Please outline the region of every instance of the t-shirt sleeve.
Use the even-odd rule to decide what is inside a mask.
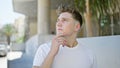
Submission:
[[[46,45],[39,45],[41,46],[37,49],[33,62],[33,66],[41,66],[41,65],[44,60],[46,56],[46,51],[45,53],[44,48],[46,48]]]
[[[40,66],[42,63],[44,58],[42,54],[43,53],[41,47],[39,47],[35,55],[33,62],[33,66]]]

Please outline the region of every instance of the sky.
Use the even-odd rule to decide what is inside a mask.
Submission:
[[[10,23],[14,23],[14,20],[20,16],[22,15],[16,12],[14,12],[12,4],[12,0],[0,0],[0,28],[4,25]]]

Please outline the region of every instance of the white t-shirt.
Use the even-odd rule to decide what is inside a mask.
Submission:
[[[76,47],[70,48],[66,46],[62,47],[61,45],[58,53],[55,57],[52,65],[52,68],[97,68],[96,66],[96,62],[95,57],[89,49],[83,45],[79,43],[78,44]],[[50,50],[51,44],[52,43],[47,43],[42,45],[38,48],[38,49],[35,56],[33,63],[33,66],[40,66],[44,60]]]

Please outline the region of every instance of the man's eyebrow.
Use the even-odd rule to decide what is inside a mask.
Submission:
[[[71,18],[63,17],[60,19],[73,19]],[[59,19],[61,18],[56,18]]]
[[[69,18],[61,18],[62,21],[63,20],[69,20]],[[58,21],[61,19],[59,18],[57,18],[57,22]]]
[[[72,20],[72,18],[63,18],[67,20]]]

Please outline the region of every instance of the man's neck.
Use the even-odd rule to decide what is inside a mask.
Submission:
[[[78,43],[76,39],[76,36],[73,36],[69,37],[65,37],[67,41],[67,45],[66,46],[71,48],[75,47]]]

